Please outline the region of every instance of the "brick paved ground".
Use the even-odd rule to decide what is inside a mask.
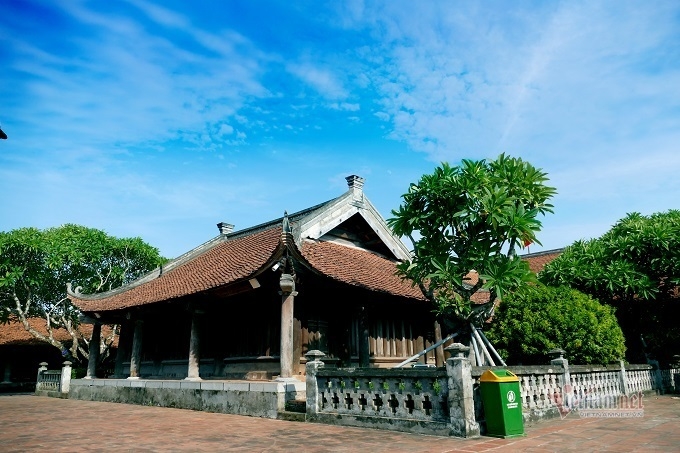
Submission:
[[[563,420],[541,422],[527,428],[527,436],[519,439],[496,439],[485,437],[467,440],[314,424],[290,422],[176,409],[39,397],[31,395],[0,396],[0,452],[59,451],[192,451],[285,451],[326,452],[359,451],[372,453],[402,451],[417,452],[482,451],[578,451],[583,453],[593,451],[680,451],[680,398],[670,396],[646,397],[644,401],[644,417],[635,419],[580,419],[572,415]]]

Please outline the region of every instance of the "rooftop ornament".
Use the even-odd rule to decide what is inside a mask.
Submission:
[[[0,128],[0,139],[4,139],[3,140],[8,138],[5,132]]]

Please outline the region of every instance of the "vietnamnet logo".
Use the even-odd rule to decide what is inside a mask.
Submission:
[[[516,401],[517,397],[516,393],[512,390],[509,390],[506,395],[507,404],[506,402],[507,409],[514,409],[518,407],[518,402]]]
[[[642,403],[643,394],[639,392],[628,395],[613,395],[599,396],[586,390],[579,394],[575,392],[573,386],[566,384],[560,393],[556,391],[553,396],[553,401],[559,412],[562,420],[571,412],[576,412],[581,418],[635,418],[644,416],[644,407]]]

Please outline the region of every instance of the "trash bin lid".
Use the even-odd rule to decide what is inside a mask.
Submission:
[[[483,373],[480,377],[480,382],[518,382],[519,378],[515,374],[508,370],[498,369],[500,370],[488,370]]]

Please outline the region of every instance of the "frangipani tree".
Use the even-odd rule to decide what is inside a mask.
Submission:
[[[165,261],[160,255],[158,249],[147,244],[141,238],[115,238],[100,230],[68,224],[59,227],[42,230],[35,228],[22,228],[6,232],[0,232],[0,322],[19,321],[31,335],[57,348],[73,360],[82,361],[88,357],[88,338],[79,329],[79,310],[67,299],[66,288],[69,283],[80,286],[88,293],[107,291],[127,283],[153,269]],[[72,338],[68,344],[58,339],[54,329],[64,328]],[[101,351],[105,352],[113,341],[112,337],[102,337]],[[33,320],[42,317],[44,329],[36,329]]]
[[[545,184],[548,180],[546,173],[519,158],[514,158],[501,154],[496,160],[463,160],[459,166],[453,167],[446,163],[441,164],[432,174],[425,175],[402,196],[403,202],[387,222],[396,234],[409,239],[413,247],[411,260],[401,263],[398,268],[401,275],[411,280],[434,305],[435,309],[452,328],[469,328],[470,324],[478,326],[492,314],[494,305],[506,292],[535,279],[527,264],[516,255],[516,250],[532,243],[540,244],[536,236],[542,227],[538,217],[552,211],[550,200],[557,190]],[[488,303],[473,304],[473,296],[482,290],[488,291]],[[471,278],[476,273],[479,279]]]

